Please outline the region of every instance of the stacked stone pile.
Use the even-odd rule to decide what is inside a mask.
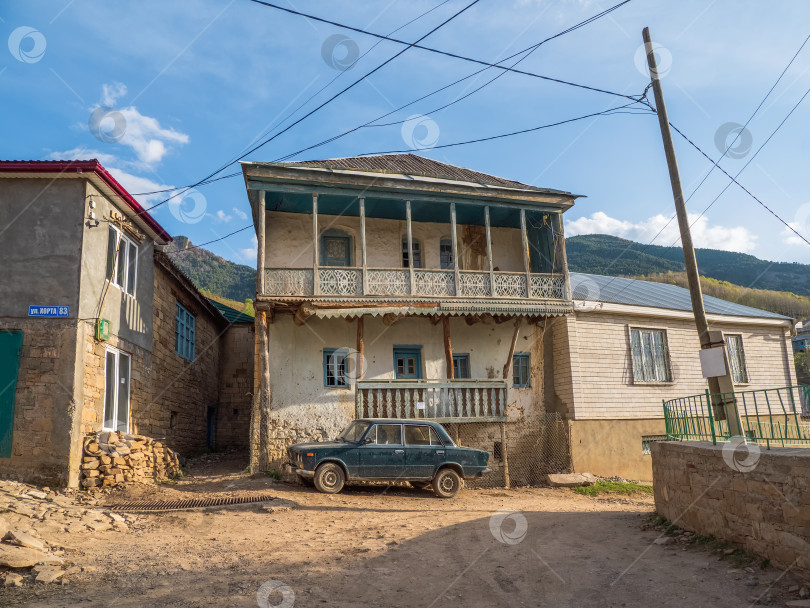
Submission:
[[[97,488],[135,482],[163,481],[177,477],[182,474],[179,455],[160,442],[148,437],[117,432],[100,432],[88,435],[84,442],[81,485],[86,488]]]

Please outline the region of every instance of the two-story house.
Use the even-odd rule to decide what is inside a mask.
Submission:
[[[284,459],[286,446],[296,441],[333,437],[355,417],[429,418],[448,424],[464,445],[479,443],[498,452],[491,440],[517,442],[544,411],[543,327],[551,318],[572,312],[561,215],[578,197],[567,192],[531,186],[409,154],[284,163],[246,163],[242,165],[258,238],[256,407],[253,425],[253,468],[273,467]]]
[[[172,239],[167,232],[96,160],[80,161],[0,161],[0,359],[0,477],[59,486],[78,485],[84,437],[89,433],[110,430],[149,435],[186,454],[226,445],[246,444],[253,372],[252,321],[231,310],[228,316],[206,299],[160,248]]]

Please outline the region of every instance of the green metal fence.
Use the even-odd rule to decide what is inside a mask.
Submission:
[[[708,390],[701,394],[663,401],[667,437],[676,440],[689,440],[724,441],[730,438],[728,420],[718,403],[733,403],[729,416],[733,416],[735,408],[739,417],[744,437],[762,444],[789,447],[810,447],[810,386],[803,385],[728,393],[710,394]]]

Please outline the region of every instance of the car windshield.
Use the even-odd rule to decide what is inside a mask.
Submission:
[[[338,439],[350,442],[358,442],[368,428],[370,424],[369,422],[359,421],[354,421],[338,436]]]

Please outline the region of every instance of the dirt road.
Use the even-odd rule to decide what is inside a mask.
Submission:
[[[148,606],[333,607],[372,605],[383,607],[602,606],[710,606],[714,608],[747,606],[756,598],[782,603],[793,580],[773,568],[742,570],[702,548],[654,544],[661,533],[641,528],[654,511],[651,498],[590,498],[559,489],[467,490],[452,500],[440,500],[430,493],[407,488],[355,487],[331,497],[310,489],[215,469],[229,463],[202,464],[194,477],[176,484],[109,497],[114,502],[147,496],[159,499],[197,495],[268,493],[278,498],[260,506],[143,515],[126,531],[50,532],[49,541],[64,545],[68,562],[97,568],[53,584],[0,589],[0,606],[139,608]]]

